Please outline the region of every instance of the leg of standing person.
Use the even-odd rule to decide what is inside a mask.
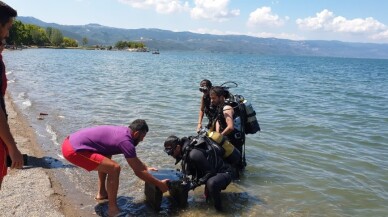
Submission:
[[[206,188],[209,195],[213,200],[214,202],[214,207],[219,211],[223,211],[222,203],[221,198],[221,190],[225,190],[227,186],[231,183],[231,178],[230,174],[226,173],[217,173],[216,175],[212,177],[207,180],[205,188]]]
[[[110,159],[105,157],[102,161],[101,163],[96,169],[99,173],[103,173],[107,174],[106,185],[107,186],[108,204],[109,208],[108,209],[108,215],[110,216],[114,216],[121,212],[120,211],[117,205],[117,197],[119,182],[119,177],[121,169],[120,165],[114,161]]]
[[[107,188],[106,184],[106,180],[107,174],[102,172],[98,172],[98,179],[99,177],[98,186],[98,192],[95,198],[95,200],[103,200],[108,198],[108,194],[106,188]]]
[[[99,180],[98,185],[98,192],[95,198],[97,200],[103,200],[108,199],[108,194],[106,188],[107,190],[106,182],[107,174],[102,172],[98,172],[98,176]],[[106,156],[110,159],[111,159],[111,156]]]
[[[100,186],[104,185],[108,188],[106,188],[108,199],[108,216],[114,216],[120,213],[120,211],[117,205],[117,196],[119,181],[119,177],[121,168],[119,164],[111,159],[100,154],[94,153],[87,151],[75,152],[70,142],[69,138],[66,138],[62,145],[62,151],[64,158],[73,164],[83,168],[89,171],[98,171],[99,175],[99,189],[100,191]]]

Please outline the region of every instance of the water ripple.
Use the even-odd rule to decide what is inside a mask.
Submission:
[[[200,80],[208,77],[216,86],[226,81],[235,81],[240,85],[231,91],[242,95],[250,101],[255,109],[263,132],[247,136],[246,151],[248,165],[243,178],[226,189],[225,200],[232,216],[387,216],[388,192],[388,175],[387,170],[388,136],[386,129],[388,122],[388,85],[388,60],[310,57],[277,57],[242,54],[217,54],[177,52],[167,52],[157,56],[145,53],[69,50],[28,49],[20,52],[6,52],[4,56],[9,72],[9,90],[29,118],[41,137],[43,146],[49,148],[56,157],[59,152],[58,144],[70,133],[80,128],[103,124],[127,125],[135,118],[147,119],[150,131],[144,142],[138,146],[138,154],[146,164],[164,167],[174,167],[173,160],[164,154],[161,147],[165,138],[170,135],[187,136],[195,134],[200,94],[197,88]],[[128,199],[129,214],[150,213],[143,203],[144,196],[142,191],[143,183],[136,178],[120,155],[117,159],[123,166],[120,193]],[[202,191],[197,189],[190,197],[190,208],[167,214],[185,216],[207,216],[216,214],[210,205],[201,199]],[[95,175],[85,175],[82,171],[66,169],[66,175],[81,193],[93,197]],[[49,114],[44,120],[37,121],[35,117],[41,110]],[[29,102],[29,106],[23,106],[23,102]]]

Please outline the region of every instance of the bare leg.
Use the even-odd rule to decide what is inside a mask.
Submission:
[[[108,194],[106,188],[106,180],[107,174],[102,172],[98,172],[98,176],[99,180],[98,185],[98,192],[95,199],[97,200],[101,200],[106,199],[108,198]]]
[[[106,188],[106,181],[107,173],[102,172],[98,171],[98,176],[99,180],[98,185],[98,192],[95,198],[97,200],[103,200],[108,198],[108,194]],[[105,156],[110,159],[111,159],[112,156]]]
[[[108,215],[110,216],[114,216],[121,212],[120,211],[117,205],[117,197],[119,181],[120,169],[121,171],[120,165],[116,162],[108,158],[104,158],[104,159],[101,163],[96,169],[99,173],[99,177],[100,179],[100,173],[103,173],[107,174],[107,178],[106,180],[107,182],[106,187],[108,198]]]

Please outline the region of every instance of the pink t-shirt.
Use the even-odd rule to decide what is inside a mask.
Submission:
[[[131,131],[128,127],[120,126],[96,126],[98,127],[85,128],[78,131],[74,133],[69,136],[70,143],[72,144],[73,148],[76,152],[85,150],[98,153],[107,156],[120,154],[124,154],[125,158],[133,158],[137,156],[134,141],[131,135]]]

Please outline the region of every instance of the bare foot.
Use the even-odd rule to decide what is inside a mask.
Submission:
[[[108,198],[108,196],[103,196],[99,194],[93,199],[98,200],[107,200]]]
[[[108,216],[110,217],[114,217],[120,213],[120,209],[119,211],[118,207],[113,208],[109,207],[108,210]]]
[[[106,191],[104,192],[98,192],[95,198],[95,200],[104,200],[108,199],[108,195]]]

